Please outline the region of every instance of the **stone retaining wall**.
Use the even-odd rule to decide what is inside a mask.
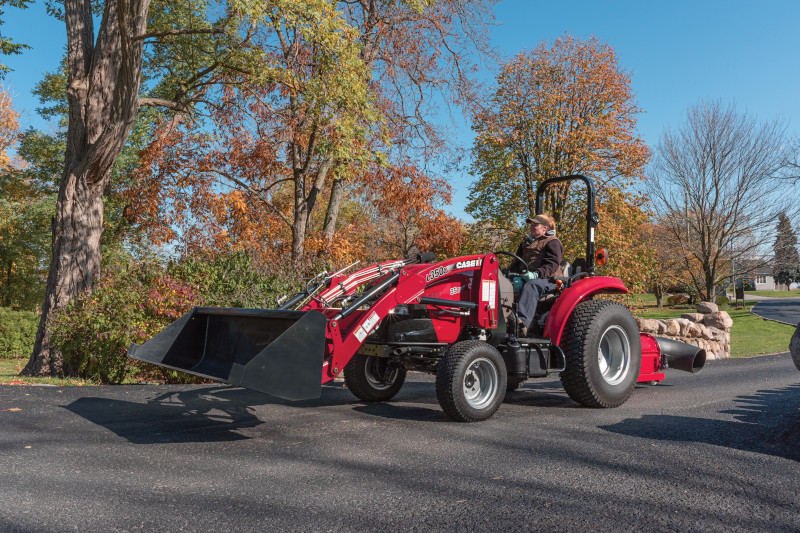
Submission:
[[[716,304],[709,302],[701,302],[697,307],[697,313],[686,313],[677,319],[668,319],[660,320],[636,318],[640,331],[654,336],[665,337],[697,346],[706,351],[708,360],[730,358],[730,331],[733,321],[727,312],[719,310]]]

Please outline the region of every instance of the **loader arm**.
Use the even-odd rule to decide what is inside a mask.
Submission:
[[[497,327],[497,298],[498,260],[493,254],[483,254],[450,259],[435,264],[407,265],[385,272],[374,288],[377,300],[367,305],[371,299],[369,291],[346,308],[326,308],[321,310],[329,317],[326,329],[327,344],[322,374],[322,384],[338,376],[369,335],[397,306],[407,304],[421,304],[470,310],[470,323],[476,327],[489,329]],[[449,297],[443,297],[431,290],[436,284],[453,275],[464,276],[471,280],[469,291],[460,292]],[[351,287],[357,286],[356,282],[369,274],[358,272],[340,282],[344,288],[332,288],[321,293],[321,297],[338,294],[352,294]],[[320,302],[309,302],[309,309],[315,308]]]

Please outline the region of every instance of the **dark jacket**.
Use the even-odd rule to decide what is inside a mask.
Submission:
[[[562,276],[563,274],[560,267],[563,255],[563,246],[553,232],[549,232],[543,236],[535,239],[529,236],[521,243],[517,250],[516,254],[527,263],[527,269],[532,272],[536,272],[539,278],[546,278]]]

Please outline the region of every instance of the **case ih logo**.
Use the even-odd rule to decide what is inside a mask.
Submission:
[[[457,262],[455,268],[460,269],[472,268],[481,265],[482,259],[475,259],[468,261],[461,261]]]
[[[446,266],[438,267],[430,271],[429,272],[426,277],[426,282],[430,282],[454,270],[473,268],[481,265],[482,261],[480,258],[468,261],[460,261],[453,265],[453,264]]]

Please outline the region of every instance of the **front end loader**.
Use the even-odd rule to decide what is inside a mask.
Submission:
[[[295,401],[321,396],[321,385],[343,375],[346,385],[361,401],[388,401],[401,389],[408,370],[436,374],[436,396],[446,415],[455,421],[479,421],[491,417],[501,405],[507,391],[517,389],[525,380],[559,373],[565,390],[573,400],[590,407],[617,407],[627,400],[637,382],[662,382],[667,366],[697,373],[705,363],[705,352],[693,346],[640,333],[633,317],[625,307],[601,296],[628,292],[620,279],[594,275],[594,263],[607,255],[594,249],[594,233],[597,223],[592,182],[581,175],[545,180],[537,191],[537,214],[547,186],[566,180],[582,180],[587,186],[587,256],[578,262],[581,270],[557,279],[557,291],[541,300],[532,329],[524,338],[516,330],[515,281],[525,273],[502,268],[500,258],[515,255],[503,251],[459,257],[433,263],[433,254],[421,254],[412,259],[385,262],[350,272],[323,273],[308,282],[304,290],[288,295],[276,310],[196,307],[141,346],[131,345],[128,357]]]

